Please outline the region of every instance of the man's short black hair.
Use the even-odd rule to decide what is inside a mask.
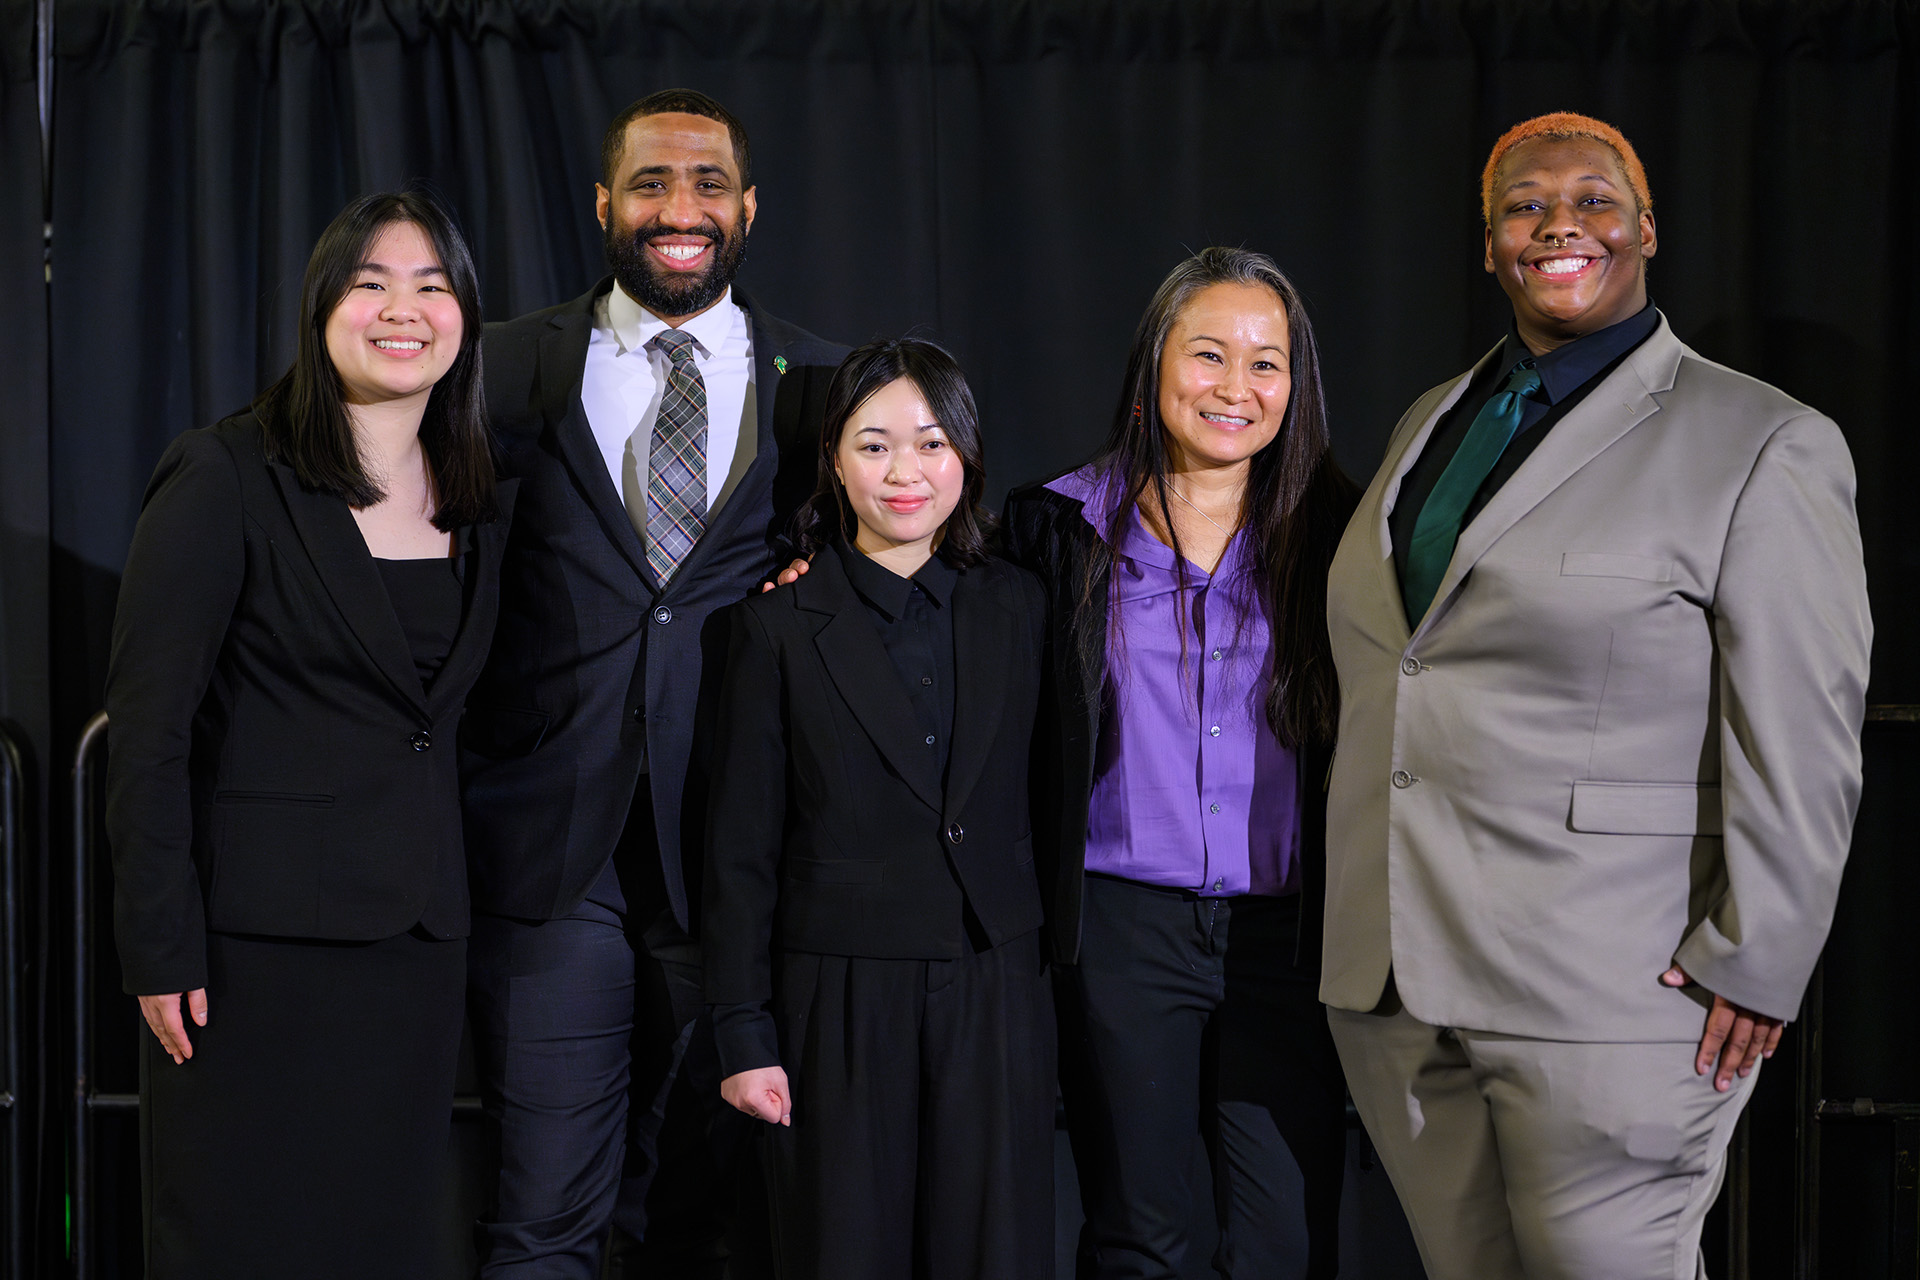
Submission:
[[[637,119],[664,113],[683,113],[715,120],[725,125],[729,133],[742,192],[752,186],[750,151],[747,133],[742,123],[714,99],[695,90],[675,88],[657,91],[632,103],[611,122],[603,138],[602,150],[603,184],[611,190],[617,169],[622,159],[628,126]]]

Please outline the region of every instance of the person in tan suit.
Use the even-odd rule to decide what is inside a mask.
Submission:
[[[1519,124],[1495,145],[1483,176],[1487,266],[1513,303],[1514,330],[1469,372],[1422,395],[1400,422],[1330,568],[1329,621],[1343,704],[1330,786],[1323,998],[1357,1106],[1401,1198],[1431,1280],[1684,1280],[1704,1274],[1697,1245],[1739,1111],[1798,1003],[1828,930],[1859,796],[1861,728],[1871,635],[1849,452],[1836,424],[1774,388],[1704,359],[1681,342],[1646,293],[1657,240],[1646,176],[1628,141],[1599,120],[1560,113]]]

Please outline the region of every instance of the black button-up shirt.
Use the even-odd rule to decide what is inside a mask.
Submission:
[[[1522,402],[1522,419],[1517,431],[1462,516],[1462,527],[1471,522],[1545,438],[1550,430],[1658,327],[1659,314],[1651,302],[1635,315],[1533,359],[1542,381],[1541,390]],[[1516,363],[1532,356],[1516,332],[1510,332],[1498,357],[1490,362],[1436,425],[1420,455],[1404,475],[1389,520],[1396,571],[1404,585],[1407,553],[1419,514],[1482,407],[1500,390]]]
[[[951,598],[959,573],[936,556],[906,579],[851,547],[838,543],[834,549],[840,556],[848,577],[871,619],[911,705],[927,746],[945,776],[955,712],[955,686]]]

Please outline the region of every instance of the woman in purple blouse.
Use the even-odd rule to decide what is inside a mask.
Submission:
[[[1061,1029],[1062,1076],[1087,1219],[1079,1247],[1082,1278],[1179,1276],[1206,1179],[1194,1158],[1196,1132],[1206,1139],[1220,1239],[1214,1269],[1242,1280],[1335,1276],[1344,1143],[1344,1083],[1317,995],[1324,844],[1324,792],[1338,701],[1324,614],[1326,569],[1356,497],[1330,456],[1313,332],[1295,289],[1267,256],[1213,247],[1179,264],[1161,285],[1137,328],[1109,441],[1091,464],[1011,495],[1005,520],[1013,558],[1042,576],[1053,608],[1036,762],[1035,839],[1049,905]]]

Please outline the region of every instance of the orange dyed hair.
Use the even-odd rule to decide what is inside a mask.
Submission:
[[[1570,112],[1556,112],[1529,119],[1512,127],[1495,143],[1484,168],[1482,178],[1483,217],[1490,226],[1493,190],[1497,169],[1506,155],[1518,145],[1535,139],[1564,140],[1580,138],[1599,142],[1613,150],[1620,161],[1640,211],[1650,211],[1653,204],[1643,166],[1633,146],[1616,128],[1598,119]]]

